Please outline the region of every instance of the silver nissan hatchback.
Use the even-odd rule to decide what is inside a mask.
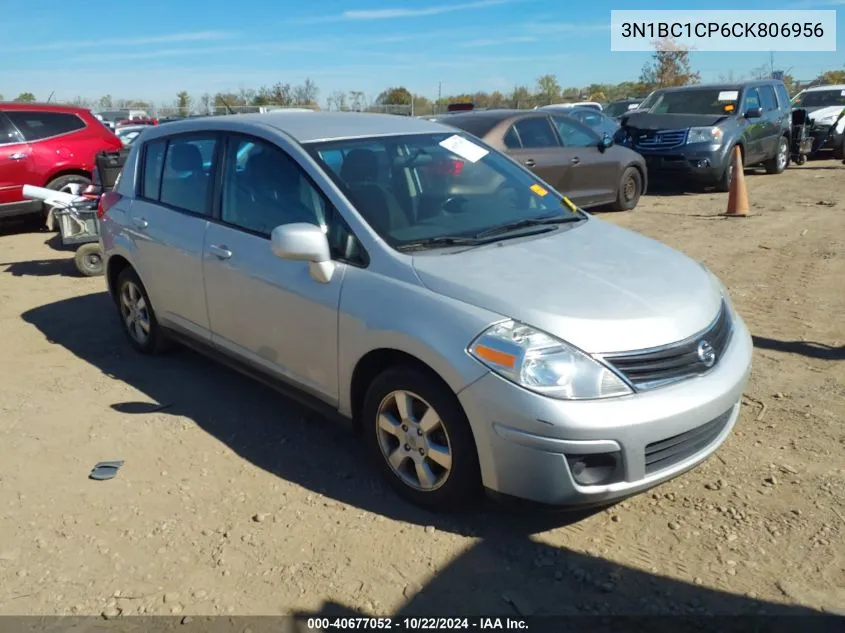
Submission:
[[[563,506],[601,505],[643,491],[693,468],[718,449],[734,427],[751,368],[751,336],[719,280],[701,264],[664,245],[591,216],[520,165],[471,136],[432,121],[391,115],[314,112],[201,118],[149,129],[133,147],[115,190],[102,196],[100,211],[107,284],[130,344],[141,354],[160,353],[174,340],[189,344],[324,410],[353,420],[361,430],[379,470],[404,498],[432,510],[464,504],[482,488],[507,496]]]

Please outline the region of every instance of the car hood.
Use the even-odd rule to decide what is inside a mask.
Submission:
[[[838,116],[845,106],[823,106],[821,107],[802,108],[808,112],[807,116],[811,121],[815,121],[827,118],[828,117],[834,117]]]
[[[726,115],[673,114],[655,114],[634,112],[623,116],[621,123],[623,127],[646,131],[657,130],[686,129],[692,127],[698,127],[713,126],[730,117]]]
[[[590,353],[634,351],[680,341],[706,328],[717,316],[721,303],[720,283],[695,261],[662,243],[592,218],[584,224],[537,237],[505,241],[460,252],[419,254],[413,258],[413,265],[422,284],[434,292],[489,310],[548,332]]]

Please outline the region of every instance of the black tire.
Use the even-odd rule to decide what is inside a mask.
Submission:
[[[841,160],[845,159],[845,133],[840,138],[834,149],[834,159]]]
[[[729,153],[729,160],[721,176],[715,186],[717,191],[722,192],[729,192],[733,180],[732,159],[734,151],[733,146]]]
[[[170,343],[156,318],[154,310],[144,287],[134,269],[128,267],[122,271],[118,277],[116,286],[117,290],[115,301],[119,320],[125,335],[134,349],[140,353],[147,355],[156,355],[164,352],[170,347]],[[125,306],[123,302],[124,291],[134,295],[134,292],[128,287],[133,284],[144,301],[144,310],[149,329],[148,335],[145,340],[140,340],[134,333],[130,331],[125,312]]]
[[[46,186],[46,188],[56,191],[61,191],[66,189],[73,185],[80,185],[80,189],[84,190],[87,186],[91,184],[91,180],[84,176],[76,174],[71,174],[69,175],[61,176],[50,181]],[[50,206],[44,203],[43,208],[44,217],[46,218],[50,210]]]
[[[786,169],[790,162],[789,143],[789,139],[785,136],[781,136],[778,142],[778,147],[775,156],[765,162],[764,166],[767,174],[780,174]]]
[[[74,259],[77,270],[82,274],[89,277],[100,276],[104,274],[104,270],[103,253],[98,243],[88,243],[80,246],[77,250]]]
[[[638,169],[634,167],[627,167],[624,171],[620,180],[617,195],[617,199],[613,209],[620,211],[626,211],[633,210],[637,205],[641,196],[643,186],[642,177]]]
[[[366,442],[380,473],[400,497],[415,505],[434,512],[451,510],[471,502],[479,495],[481,481],[477,450],[468,421],[455,395],[442,381],[428,372],[409,366],[399,366],[384,371],[369,386],[361,413],[361,420]],[[442,483],[436,489],[424,490],[411,486],[396,474],[387,459],[386,451],[382,450],[382,437],[396,440],[396,448],[405,450],[398,439],[379,432],[379,412],[383,404],[388,402],[392,394],[403,391],[413,394],[435,409],[440,420],[451,458],[451,468]],[[410,469],[410,462],[417,460],[412,448],[404,463]],[[428,462],[430,466],[439,468],[435,462]]]

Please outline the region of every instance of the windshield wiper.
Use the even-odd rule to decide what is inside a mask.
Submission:
[[[404,251],[417,250],[431,247],[446,246],[476,246],[485,242],[474,237],[454,236],[438,236],[436,237],[427,238],[397,246],[397,250]]]
[[[508,233],[523,228],[538,226],[560,224],[581,221],[581,217],[569,214],[562,214],[535,218],[527,218],[493,227],[477,234],[473,237],[480,239]]]

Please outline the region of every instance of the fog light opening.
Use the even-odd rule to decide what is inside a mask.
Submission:
[[[709,168],[711,165],[709,159],[704,158],[706,159],[702,159],[698,160],[697,165],[698,168]]]
[[[572,477],[578,485],[587,486],[603,485],[622,480],[622,457],[620,452],[613,453],[605,453],[581,455],[567,455],[566,457]]]

